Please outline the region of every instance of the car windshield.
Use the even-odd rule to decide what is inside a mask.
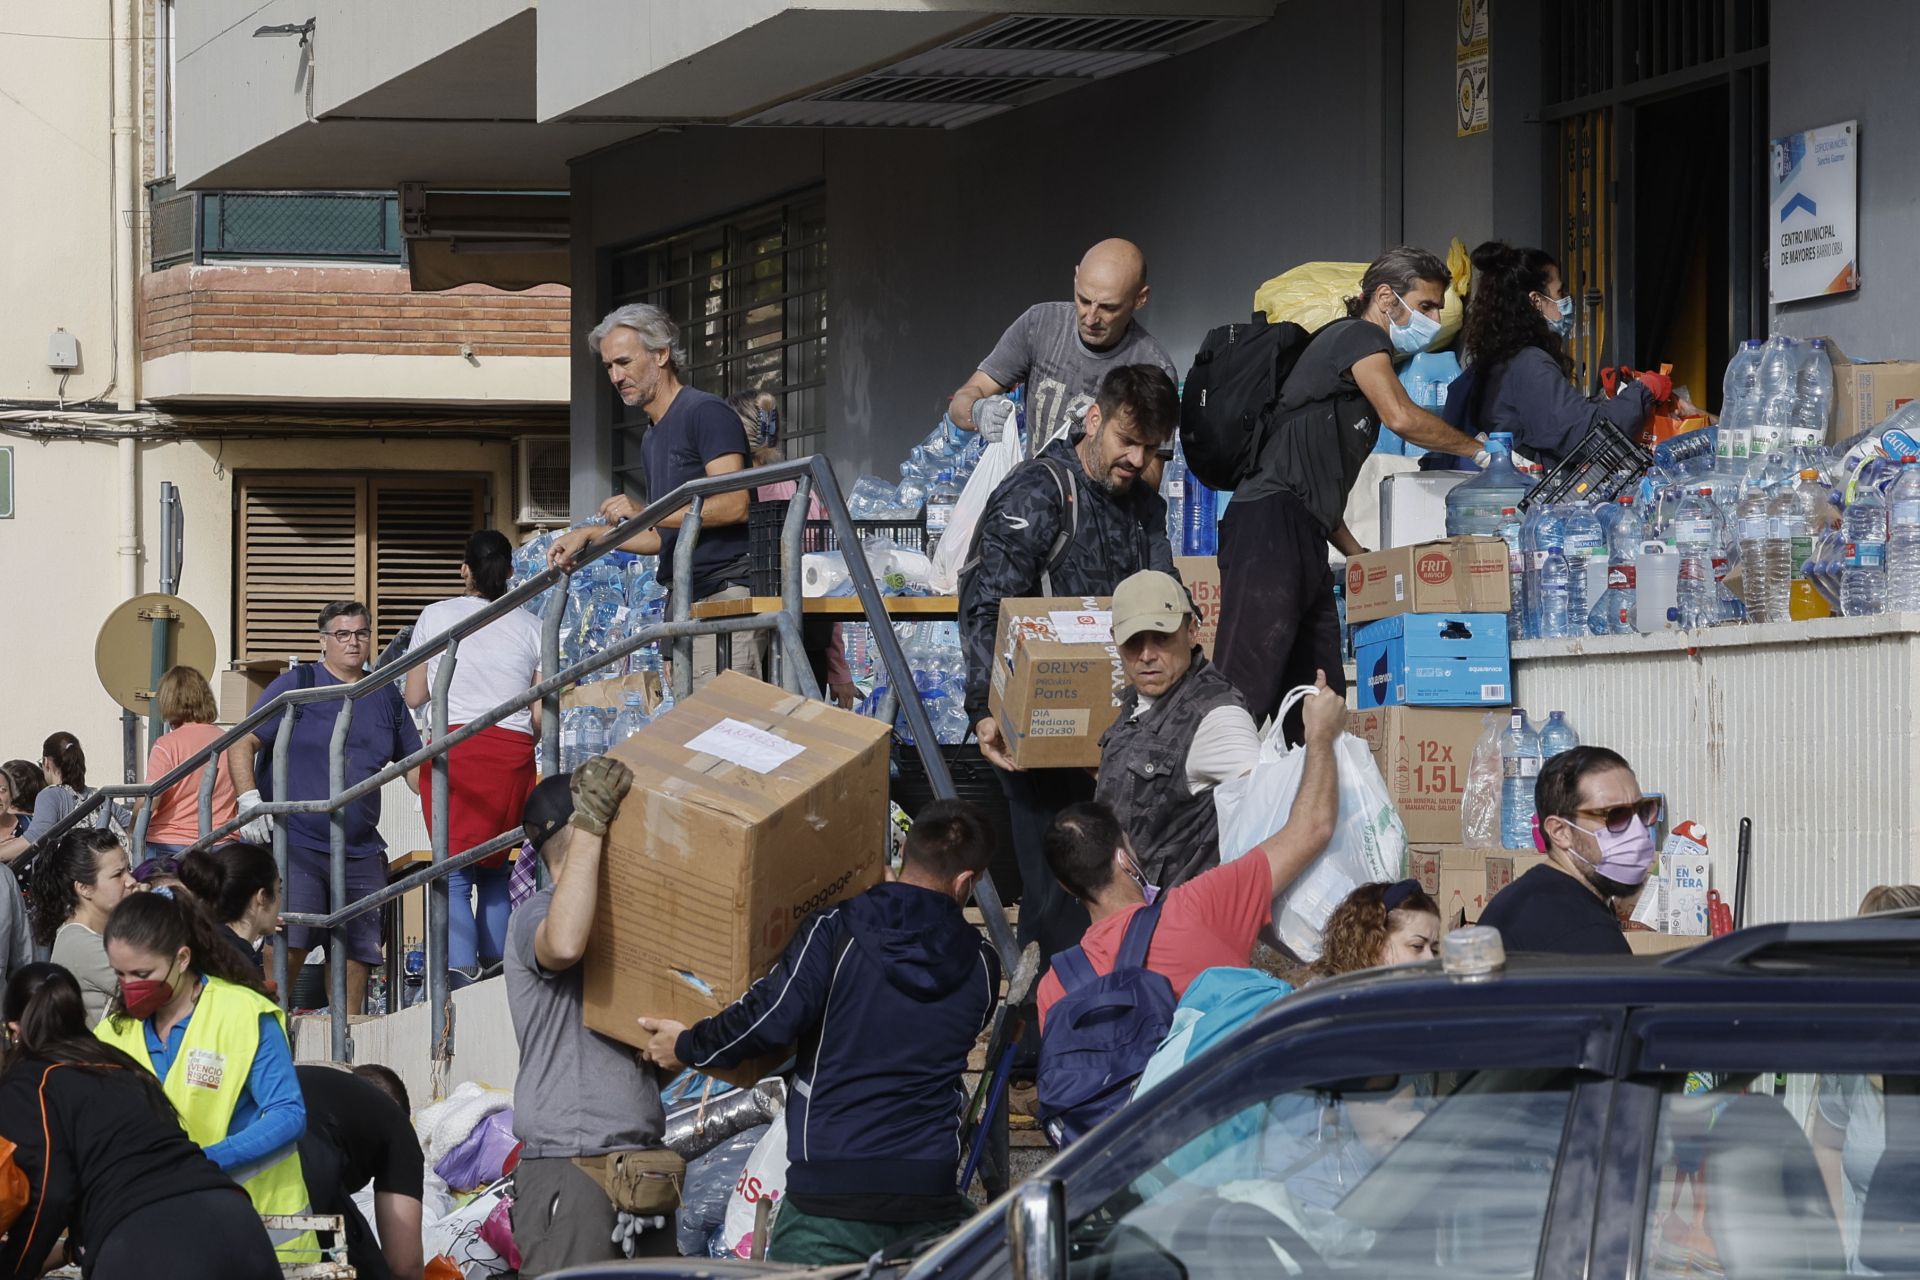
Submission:
[[[1187,1142],[1071,1225],[1069,1261],[1073,1280],[1244,1280],[1281,1274],[1532,1276],[1535,1268],[1576,1073],[1555,1068],[1386,1076],[1334,1082],[1288,1091],[1236,1113]]]

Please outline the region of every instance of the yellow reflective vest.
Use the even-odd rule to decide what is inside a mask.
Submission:
[[[190,1139],[205,1149],[226,1139],[233,1114],[246,1086],[260,1041],[260,1016],[270,1013],[285,1035],[285,1016],[275,1003],[245,987],[209,976],[189,1018],[180,1048],[161,1086],[177,1111]],[[300,1215],[310,1213],[310,1201],[295,1143],[255,1164],[230,1171],[262,1215]],[[128,1054],[139,1065],[153,1069],[143,1021],[115,1012],[102,1019],[95,1029],[96,1037]],[[268,1229],[282,1264],[321,1262],[318,1240],[312,1232]]]

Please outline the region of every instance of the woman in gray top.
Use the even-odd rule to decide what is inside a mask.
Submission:
[[[85,777],[86,763],[84,753],[77,739],[70,733],[58,732],[48,737],[43,745],[42,771],[46,784],[35,797],[32,818],[23,834],[0,842],[0,862],[12,863],[43,837],[45,833],[70,813],[87,790]]]
[[[71,831],[35,860],[31,873],[34,942],[51,950],[50,958],[70,971],[80,984],[89,1027],[99,1022],[117,988],[117,980],[106,957],[102,935],[108,916],[126,895],[136,889],[127,852],[113,833],[95,828]]]

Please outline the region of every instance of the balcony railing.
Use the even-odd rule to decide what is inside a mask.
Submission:
[[[150,185],[150,258],[154,271],[178,264],[267,259],[401,264],[404,260],[398,193],[357,191],[242,191],[176,192],[170,179]]]

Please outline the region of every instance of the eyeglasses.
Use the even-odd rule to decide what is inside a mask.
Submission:
[[[1617,834],[1626,831],[1637,816],[1644,826],[1651,828],[1657,824],[1663,811],[1663,802],[1657,798],[1643,798],[1638,802],[1601,809],[1575,809],[1576,814],[1602,819],[1608,831]]]
[[[341,630],[325,631],[320,633],[338,643],[344,644],[356,641],[363,642],[370,640],[373,632],[368,628],[354,630]]]

